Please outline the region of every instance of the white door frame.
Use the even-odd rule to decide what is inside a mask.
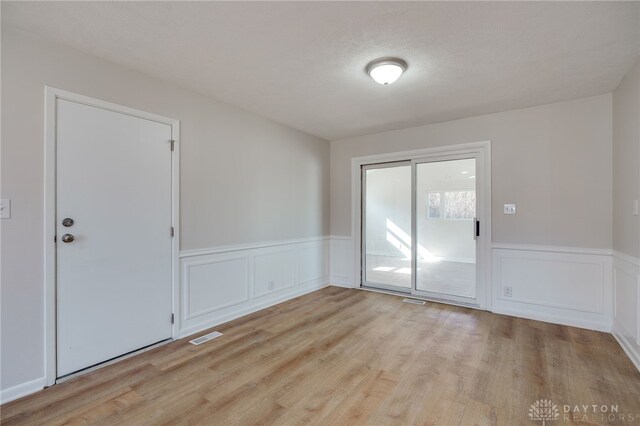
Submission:
[[[481,239],[478,244],[477,257],[483,267],[484,287],[484,293],[476,295],[479,308],[491,311],[492,307],[491,250],[491,141],[485,141],[453,145],[442,146],[416,150],[356,157],[351,159],[351,219],[352,251],[354,255],[354,288],[361,288],[362,276],[361,248],[362,218],[362,181],[361,166],[369,164],[406,161],[418,162],[425,159],[449,156],[454,157],[467,154],[475,154],[477,158],[477,168],[476,173],[478,184],[478,191],[483,191],[484,206],[477,216],[482,218],[481,225]],[[414,211],[411,216],[416,216]]]
[[[178,338],[179,298],[179,243],[180,239],[179,200],[179,120],[169,118],[47,86],[45,86],[45,160],[44,169],[44,282],[45,286],[44,323],[45,332],[44,351],[45,378],[47,386],[55,384],[57,379],[56,354],[56,311],[57,307],[56,294],[56,246],[54,239],[56,232],[56,112],[57,99],[62,99],[169,125],[174,143],[174,150],[172,154],[171,172],[172,222],[175,236],[172,240],[172,311],[176,320],[172,325],[172,339]]]
[[[413,163],[409,160],[378,163],[371,163],[363,164],[360,168],[361,172],[360,177],[360,194],[366,194],[367,190],[367,179],[363,177],[367,169],[381,169],[399,167],[409,167],[411,171],[410,184],[412,186],[410,207],[412,211],[411,214],[411,223],[413,223],[413,186],[411,182],[413,179]],[[372,289],[388,290],[398,292],[407,292],[409,295],[414,285],[414,275],[412,272],[411,281],[411,287],[407,288],[380,283],[369,283],[365,282],[366,275],[361,273],[360,286]],[[367,227],[366,214],[366,203],[364,202],[360,206],[361,212],[358,216],[361,222],[359,228],[361,230]],[[366,256],[362,256],[357,260],[360,264],[360,271],[366,270]],[[362,248],[366,246],[366,235],[362,235],[360,242],[360,250],[362,253]],[[413,267],[413,259],[412,264]]]

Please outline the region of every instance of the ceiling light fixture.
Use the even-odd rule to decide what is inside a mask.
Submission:
[[[407,63],[403,60],[398,58],[384,57],[386,58],[381,58],[371,61],[366,67],[367,74],[375,81],[380,84],[385,85],[395,82],[408,67]]]

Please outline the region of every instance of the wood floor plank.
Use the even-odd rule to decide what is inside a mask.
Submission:
[[[1,422],[8,425],[71,424],[129,425],[165,424],[170,425],[242,425],[255,424],[294,425],[509,425],[531,424],[527,409],[540,398],[550,399],[557,404],[617,404],[620,413],[640,414],[640,375],[610,334],[516,318],[455,306],[431,303],[422,306],[402,303],[399,296],[329,287],[215,327],[225,335],[197,347],[187,341],[211,330],[154,349],[78,377],[0,407]],[[601,424],[596,417],[563,419],[559,424]],[[605,424],[620,424],[619,419]]]

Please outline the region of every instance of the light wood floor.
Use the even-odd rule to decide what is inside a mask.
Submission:
[[[215,328],[225,335],[202,346],[192,346],[184,339],[106,367],[1,407],[2,424],[254,424],[298,425],[308,423],[327,425],[352,424],[541,425],[528,419],[529,406],[542,397],[559,404],[618,404],[620,413],[640,413],[640,375],[611,336],[607,334],[498,315],[480,311],[432,303],[422,306],[401,303],[402,298],[377,293],[329,287]],[[569,424],[560,417],[553,426]],[[593,419],[581,425],[601,423]],[[616,422],[606,424],[639,424]]]

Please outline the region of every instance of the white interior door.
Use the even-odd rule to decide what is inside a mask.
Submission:
[[[172,235],[171,150],[168,141],[172,139],[170,125],[65,100],[58,99],[56,125],[57,337],[57,377],[63,376],[171,337],[172,283]]]

